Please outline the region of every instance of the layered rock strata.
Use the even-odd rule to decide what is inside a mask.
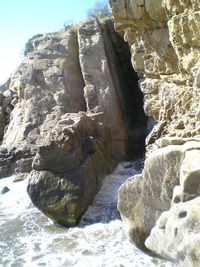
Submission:
[[[200,65],[200,25],[199,21],[200,15],[200,4],[198,0],[182,1],[156,0],[109,0],[115,20],[115,28],[122,34],[130,46],[132,63],[140,78],[140,87],[144,95],[144,107],[146,114],[154,125],[153,129],[146,140],[147,148],[147,157],[143,173],[139,176],[129,179],[120,189],[118,206],[126,226],[126,230],[130,239],[143,249],[148,248],[160,255],[180,262],[181,266],[199,266],[200,262],[197,250],[199,240],[197,235],[195,241],[187,245],[188,239],[193,237],[198,231],[198,224],[193,224],[194,221],[198,221],[198,215],[195,211],[187,214],[186,218],[179,217],[175,220],[177,227],[169,225],[183,207],[193,210],[197,210],[199,191],[199,172],[198,159],[200,135],[200,119],[199,115],[200,101],[199,95],[200,85],[199,81]],[[183,239],[183,246],[177,244]],[[187,234],[187,238],[184,238],[184,230]],[[167,220],[167,227],[162,223]],[[150,235],[146,244],[145,239]],[[179,202],[186,202],[185,206]],[[161,214],[168,209],[168,213]],[[176,203],[175,207],[169,208]],[[151,231],[156,223],[155,229]],[[181,259],[181,255],[186,255]],[[160,219],[156,222],[160,215]]]
[[[143,144],[146,133],[146,119],[142,106],[143,100],[137,84],[138,78],[131,65],[128,45],[123,40],[114,30],[112,21],[106,21],[90,20],[62,31],[49,34],[34,36],[27,44],[25,50],[25,59],[19,68],[11,77],[7,84],[2,87],[2,94],[15,92],[16,96],[7,105],[12,104],[12,110],[9,114],[9,121],[4,123],[6,117],[2,116],[2,142],[0,150],[0,166],[1,176],[5,176],[14,171],[21,173],[31,172],[29,181],[28,192],[34,204],[48,216],[58,223],[69,226],[76,224],[100,187],[103,176],[111,170],[119,160],[124,159],[129,151],[136,153],[141,144]],[[131,143],[131,150],[127,147]]]

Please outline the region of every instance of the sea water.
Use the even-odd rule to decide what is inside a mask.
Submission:
[[[153,267],[157,266],[162,267],[175,267],[175,264],[157,258],[153,258],[143,253],[130,243],[125,235],[122,222],[116,207],[117,199],[117,193],[120,186],[129,177],[141,171],[142,165],[142,160],[131,162],[126,162],[120,163],[113,173],[105,178],[101,189],[90,207],[82,218],[80,223],[77,227],[68,229],[56,225],[33,206],[26,192],[27,184],[27,180],[15,183],[13,181],[14,177],[5,178],[0,180],[0,192],[6,186],[10,189],[7,193],[0,195],[0,267],[35,267],[39,266],[52,267]]]

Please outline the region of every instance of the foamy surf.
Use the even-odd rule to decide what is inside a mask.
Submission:
[[[141,171],[142,165],[142,161],[136,161],[134,162],[126,162],[120,163],[113,173],[105,178],[101,189],[94,200],[92,204],[82,218],[79,225],[75,228],[67,229],[63,227],[59,227],[55,225],[39,211],[33,206],[26,192],[27,180],[13,183],[13,177],[7,178],[0,180],[0,190],[6,186],[10,189],[7,193],[0,195],[0,225],[1,229],[0,248],[0,266],[5,267],[22,267],[26,266],[33,267],[37,266],[56,267],[153,267],[157,266],[162,267],[175,267],[176,265],[170,262],[148,256],[140,251],[129,242],[123,231],[123,224],[116,208],[118,188],[127,178]]]

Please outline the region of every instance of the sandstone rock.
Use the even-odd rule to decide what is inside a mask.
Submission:
[[[4,98],[1,92],[0,95],[0,104],[1,106]]]
[[[75,27],[69,27],[62,31],[35,36],[28,41],[25,50],[25,58],[21,65],[1,89],[3,95],[2,104],[2,140],[1,148],[5,149],[4,157],[0,158],[0,174],[4,176],[14,172],[21,177],[31,172],[28,189],[29,195],[36,206],[55,221],[64,225],[74,225],[86,209],[100,187],[102,179],[107,172],[111,171],[116,162],[125,158],[127,154],[135,156],[144,152],[140,147],[144,148],[144,140],[147,133],[146,128],[146,117],[143,110],[143,97],[138,86],[138,77],[131,65],[129,46],[124,42],[122,37],[114,31],[113,22],[95,19],[83,22]],[[144,9],[141,4],[139,8],[140,14],[143,14]],[[132,12],[128,16],[138,15]]]
[[[55,174],[51,172],[47,171],[43,171],[39,172],[33,171],[30,178],[28,188],[28,193],[34,205],[55,222],[68,227],[75,226],[78,222],[81,216],[86,210],[88,206],[92,201],[100,186],[99,169],[101,173],[104,170],[100,170],[101,165],[99,166],[96,164],[100,163],[100,158],[99,161],[92,160],[88,162],[80,168],[65,174]]]
[[[12,170],[16,165],[16,171],[21,172],[26,172],[31,170],[32,159],[34,155],[33,151],[37,149],[38,140],[43,138],[50,129],[57,123],[61,116],[67,112],[76,112],[85,110],[85,102],[83,94],[84,83],[80,69],[78,51],[78,45],[76,33],[71,31],[64,31],[53,34],[49,34],[42,36],[38,36],[29,41],[29,46],[32,41],[32,49],[26,49],[27,56],[22,64],[6,85],[4,91],[5,98],[3,104],[4,110],[8,116],[3,118],[5,121],[2,130],[3,147],[7,148],[17,154],[17,150],[23,152],[20,158],[18,156],[14,157],[14,161],[18,161],[18,163],[13,165]],[[11,92],[19,95],[11,97]],[[11,113],[10,102],[12,105],[13,110]],[[9,124],[4,132],[5,124]],[[9,98],[8,96],[6,92],[9,92]]]
[[[200,197],[193,200],[183,203],[177,204],[170,209],[170,210],[163,213],[162,214],[156,223],[156,226],[152,230],[150,235],[146,240],[145,244],[148,248],[162,257],[173,260],[178,261],[180,267],[186,267],[191,266],[198,267],[200,263],[200,251],[199,247],[200,243],[200,220],[199,215],[200,201]]]
[[[138,86],[138,78],[131,65],[129,48],[120,35],[115,32],[112,20],[100,21],[96,19],[84,22],[74,28],[69,27],[62,31],[36,36],[29,40],[25,49],[25,58],[22,64],[1,89],[4,95],[2,101],[2,142],[1,148],[5,149],[4,157],[0,158],[0,174],[4,176],[16,172],[19,181],[31,172],[28,187],[28,192],[34,204],[48,216],[58,223],[69,226],[76,224],[100,188],[103,177],[113,168],[117,161],[125,158],[127,154],[141,153],[140,146],[144,147],[144,139],[146,135],[146,117],[143,110],[143,98]]]
[[[180,145],[185,144],[185,146],[192,146],[192,148],[195,148],[196,145],[197,149],[199,147],[199,143],[200,137],[198,134],[196,137],[192,138],[188,138],[172,137],[167,137],[167,136],[162,138],[158,140],[156,140],[156,144],[160,147],[164,147],[170,145]]]
[[[162,1],[158,0],[149,0],[145,1],[145,7],[147,12],[153,20],[162,22],[167,20],[167,18],[165,10],[162,4]]]
[[[152,130],[146,140],[147,152],[144,170],[141,176],[128,180],[119,191],[119,208],[130,239],[140,247],[144,248],[144,241],[149,234],[156,221],[162,212],[169,209],[173,205],[172,211],[174,215],[176,203],[181,202],[191,203],[191,211],[194,202],[194,209],[196,210],[195,202],[189,201],[199,196],[199,136],[200,132],[199,121],[200,116],[199,109],[200,97],[199,93],[200,29],[199,19],[200,11],[199,1],[194,0],[188,1],[176,0],[150,1],[129,0],[120,1],[110,0],[116,28],[124,37],[131,47],[131,56],[133,67],[139,74],[140,79],[139,83],[144,96],[144,109],[147,115],[155,122]],[[177,220],[181,222],[185,219],[176,219],[175,215],[169,222],[167,232],[157,226],[150,238],[151,242],[147,247],[155,252],[168,258],[180,261],[181,257],[186,258],[182,266],[199,266],[197,249],[199,241],[189,244],[191,225],[185,224],[186,238],[184,239],[184,230],[181,234],[182,240],[175,237],[177,229],[173,230],[173,218],[178,224]],[[200,219],[193,213],[192,221]],[[191,232],[191,241],[194,237],[193,232]],[[193,230],[198,232],[199,228],[198,227]],[[157,147],[164,147],[157,151]],[[191,252],[193,246],[195,253]],[[162,236],[162,230],[166,235]],[[164,214],[162,218],[167,219]],[[159,237],[162,241],[159,244]],[[157,239],[153,241],[155,235]],[[181,247],[183,238],[183,248]],[[170,236],[168,241],[167,234]],[[165,248],[165,239],[167,244]]]
[[[81,216],[93,199],[101,184],[101,180],[112,167],[112,146],[111,146],[109,129],[83,113],[77,114],[67,114],[63,116],[57,125],[45,139],[39,148],[39,151],[34,160],[33,164],[33,168],[39,171],[33,171],[29,179],[28,192],[31,199],[35,206],[39,208],[42,212],[58,223],[63,225],[72,226],[76,224]]]
[[[11,79],[10,86],[14,87],[18,87],[18,96],[19,98],[11,115],[11,121],[5,134],[3,144],[6,147],[12,148],[22,146],[25,144],[35,146],[39,137],[45,135],[47,130],[53,126],[65,112],[77,112],[81,110],[85,111],[85,102],[83,94],[83,88],[84,84],[80,70],[78,55],[78,45],[75,32],[66,32],[60,32],[50,35],[46,35],[34,38],[35,46],[34,51],[29,51],[23,63]],[[30,55],[32,59],[28,58]]]
[[[110,2],[115,20],[115,26],[117,30],[124,34],[124,37],[131,47],[132,61],[134,68],[143,78],[141,82],[141,88],[144,94],[144,106],[146,114],[152,118],[161,125],[165,122],[165,127],[161,128],[158,127],[154,130],[160,132],[159,138],[166,136],[172,136],[184,138],[194,137],[199,135],[199,124],[197,119],[199,107],[199,95],[194,87],[198,87],[198,75],[200,50],[199,43],[199,8],[198,1],[173,1],[169,0],[161,1],[139,1],[135,0],[131,1],[115,1],[110,0]],[[152,147],[152,143],[148,144]]]
[[[95,122],[92,118],[87,115],[83,113],[74,114],[70,113],[64,115],[55,127],[44,139],[39,146],[39,149],[33,162],[33,168],[39,171],[47,170],[58,172],[63,172],[72,170],[78,168],[86,159],[88,154],[96,153],[98,149],[98,138],[104,142],[110,142],[109,135],[109,130],[105,128],[100,124]],[[107,148],[108,156],[112,150],[111,143]],[[102,144],[102,150],[103,149],[103,143]]]
[[[200,174],[200,168],[199,164],[200,160],[200,150],[188,150],[190,151],[186,151],[185,154],[184,159],[181,165],[180,172],[180,184],[183,190],[183,192],[193,195],[199,196],[200,194],[200,178],[199,180]]]
[[[15,155],[17,150],[24,151],[25,156],[18,158],[14,156],[14,163],[11,170],[29,172],[30,170],[31,162],[39,144],[65,113],[76,113],[80,111],[86,111],[93,114],[103,113],[103,116],[97,116],[96,119],[111,129],[112,154],[117,160],[125,158],[128,150],[137,151],[140,143],[144,143],[144,139],[146,135],[146,119],[142,107],[143,100],[137,85],[137,76],[131,66],[128,45],[124,43],[122,37],[114,31],[113,21],[106,21],[91,20],[82,23],[75,28],[71,28],[58,32],[35,36],[27,42],[25,53],[25,60],[5,85],[1,89],[5,96],[3,100],[2,115],[0,137],[2,137],[2,146],[10,150]],[[131,149],[127,147],[129,140]]]
[[[162,212],[169,209],[171,204],[172,192],[175,185],[178,185],[178,173],[177,171],[180,165],[183,155],[181,146],[171,146],[161,149],[160,149],[151,155],[146,159],[143,174],[129,180],[119,189],[118,204],[118,208],[125,224],[125,230],[131,240],[140,248],[145,249],[144,242],[158,218]]]
[[[160,139],[157,142],[157,143],[159,146],[160,147],[164,147],[170,145],[180,145],[185,143],[187,139],[176,137],[164,137]]]
[[[81,180],[80,178],[78,182],[77,176],[73,175],[71,179],[76,178],[76,181],[70,181],[64,177],[57,176],[52,173],[48,171],[38,172],[34,171],[31,175],[28,188],[28,192],[34,205],[40,209],[49,217],[56,222],[68,226],[74,226],[84,211],[85,202],[81,201],[80,186]]]
[[[181,164],[180,169],[180,176],[179,178],[180,186],[175,187],[173,191],[172,205],[173,205],[180,202],[185,202],[195,198],[199,196],[200,194],[199,187],[200,189],[199,178],[200,173],[199,162],[199,157],[200,153],[199,148],[197,145],[197,149],[187,149],[189,150],[185,152],[184,158]],[[189,143],[192,144],[192,142]]]
[[[171,203],[171,207],[172,206],[180,202],[185,202],[195,198],[198,195],[193,195],[183,191],[182,187],[180,186],[175,186],[173,190],[173,195]]]
[[[112,77],[111,67],[109,64],[109,57],[106,51],[106,46],[106,42],[105,38],[106,34],[101,33],[106,30],[105,25],[103,30],[103,24],[100,24],[98,21],[93,20],[81,24],[78,33],[79,47],[80,55],[79,53],[81,67],[84,81],[85,81],[84,94],[88,111],[91,111],[95,113],[102,112],[104,113],[105,123],[109,123],[112,133],[114,139],[114,146],[116,146],[114,153],[120,157],[124,157],[126,152],[127,136],[121,110],[119,108],[120,101],[117,93],[118,91],[117,84],[119,84],[114,81],[117,79],[114,75]],[[113,58],[113,63],[115,62],[115,58]],[[109,51],[113,51],[110,48]],[[113,65],[112,68],[116,68]],[[114,74],[116,75],[116,71]]]
[[[4,166],[0,166],[0,178],[4,178],[8,176],[9,176],[10,172],[10,165],[2,165]]]
[[[195,85],[198,87],[200,87],[200,69],[198,69],[197,74],[195,76]]]
[[[137,176],[127,180],[122,186],[119,191],[118,207],[125,225],[125,229],[129,239],[139,247],[145,249],[144,243],[156,221],[163,211],[166,211],[170,208],[172,200],[172,205],[181,201],[188,201],[195,197],[199,196],[199,168],[198,164],[199,160],[199,154],[200,142],[196,141],[189,141],[181,145],[169,145],[150,154],[146,160],[142,175]]]
[[[18,172],[19,174],[22,173],[29,173],[32,169],[32,163],[33,159],[32,157],[24,158],[26,156],[22,155],[22,158],[18,160],[15,161],[15,165],[14,166],[16,175]]]

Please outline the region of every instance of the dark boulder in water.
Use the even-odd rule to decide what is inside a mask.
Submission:
[[[6,186],[4,187],[3,188],[0,192],[0,195],[4,194],[10,191],[10,189]]]

